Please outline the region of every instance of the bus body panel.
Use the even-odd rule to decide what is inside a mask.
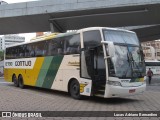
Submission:
[[[70,80],[74,78],[77,80],[78,80],[79,76],[79,55],[67,55],[65,56],[64,56],[62,61],[60,65],[56,75],[55,77],[54,84],[52,84],[51,88],[54,89],[64,91],[68,91],[68,85],[67,87],[69,80]],[[62,87],[57,87],[60,86]],[[74,57],[75,56],[77,57]]]
[[[5,80],[11,82],[12,80],[12,76],[15,74],[18,80],[18,76],[21,75],[22,75],[24,82],[25,85],[35,86],[37,78],[39,74],[39,72],[41,68],[42,64],[44,60],[44,58],[42,57],[38,58],[34,58],[18,59],[6,60],[5,63],[5,69],[3,70],[7,71],[7,74],[5,74]],[[7,66],[7,63],[12,63],[12,67],[11,65],[9,66]],[[25,70],[24,68],[25,66]],[[30,64],[27,64],[28,63]]]
[[[25,85],[40,87],[50,89],[58,90],[68,92],[68,84],[71,79],[75,79],[79,81],[80,85],[80,94],[83,95],[90,96],[91,94],[91,80],[80,78],[79,72],[80,74],[79,61],[79,55],[77,54],[78,55],[74,55],[58,56],[43,57],[31,58],[21,59],[7,60],[6,59],[5,64],[12,62],[12,66],[5,66],[5,80],[9,82],[12,82],[12,76],[15,74],[18,80],[18,76],[21,75],[22,75],[24,82]],[[28,66],[26,63],[31,60],[31,64]],[[17,64],[17,61],[22,63]],[[22,69],[24,67],[27,69]]]
[[[54,83],[54,85],[53,83],[51,89],[61,90],[62,91],[66,91],[66,92],[68,91],[69,81],[73,79],[79,80],[78,81],[80,85],[80,93],[81,95],[85,95],[90,96],[91,92],[91,82],[92,84],[91,80],[80,78],[80,69],[79,54],[76,54],[72,55],[67,55],[63,57],[63,61],[61,63],[58,71],[55,78]]]
[[[141,93],[143,93],[145,91],[146,87],[146,82],[145,84],[146,78],[147,77],[144,77],[139,79],[138,78],[136,82],[132,82],[132,79],[121,79],[114,77],[109,77],[109,80],[112,81],[116,81],[120,82],[122,86],[115,86],[107,84],[106,83],[106,87],[105,85],[106,89],[105,93],[104,98],[115,97],[123,97],[127,96],[134,95]]]
[[[117,97],[123,97],[135,95],[139,94],[144,92],[146,88],[146,84],[140,85],[142,86],[132,87],[127,87],[115,86],[106,84],[106,90],[104,98]],[[134,92],[129,92],[132,91]]]

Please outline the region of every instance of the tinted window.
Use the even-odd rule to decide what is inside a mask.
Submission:
[[[26,57],[30,57],[31,45],[29,43],[27,46],[26,44],[25,56]]]
[[[26,45],[22,45],[9,48],[6,49],[6,59],[12,59],[32,57],[52,56],[58,55],[71,54],[75,54],[79,53],[80,49],[80,35],[78,34],[76,35],[74,35],[62,37],[52,39],[44,41],[37,42],[33,43],[30,43]]]
[[[16,57],[22,58],[25,57],[25,53],[26,45],[22,45],[18,47],[19,51],[18,49],[19,53],[18,55],[20,55]]]
[[[76,54],[80,53],[80,36],[78,33],[77,35],[69,36],[65,38],[65,49],[64,54]]]
[[[145,62],[146,66],[160,66],[160,62]]]
[[[88,49],[92,47],[99,46],[100,42],[101,42],[101,38],[100,31],[96,30],[92,30],[94,31],[88,31],[83,33],[84,47],[86,49]]]
[[[35,56],[38,57],[44,56],[46,53],[46,49],[44,48],[45,44],[45,41],[41,41],[43,42],[39,42],[35,44]]]
[[[10,59],[10,48],[7,48],[6,51],[6,57],[5,55],[6,59]]]
[[[28,47],[30,48],[29,51],[29,57],[35,57],[35,44],[33,42],[31,45],[30,43]]]
[[[52,56],[57,55],[62,55],[64,50],[64,39],[62,38],[58,38],[48,41],[48,51],[47,55],[51,56],[52,54]]]

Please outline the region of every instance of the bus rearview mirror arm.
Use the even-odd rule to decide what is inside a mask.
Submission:
[[[101,41],[102,44],[104,44],[108,45],[108,49],[106,48],[109,55],[110,56],[105,57],[105,59],[106,59],[110,57],[114,57],[115,53],[115,47],[113,42],[109,41]]]

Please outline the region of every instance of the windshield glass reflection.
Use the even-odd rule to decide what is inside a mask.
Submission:
[[[110,64],[109,67],[110,75],[113,76],[114,76],[118,77],[123,78],[140,77],[144,75],[145,71],[144,70],[144,63],[143,65],[141,55],[139,51],[139,47],[130,47],[132,46],[128,47],[127,45],[115,45],[115,56],[111,58],[110,57],[109,64]]]
[[[104,39],[107,41],[111,41],[114,43],[115,49],[115,53],[114,57],[109,58],[108,60],[110,76],[114,76],[122,78],[126,78],[141,77],[145,75],[145,66],[144,61],[143,54],[140,49],[140,46],[139,41],[136,34],[133,32],[122,31],[112,30],[108,30],[104,29],[103,31],[104,35]],[[107,51],[107,47],[106,45],[106,49]]]

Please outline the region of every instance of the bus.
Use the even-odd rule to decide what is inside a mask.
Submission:
[[[148,71],[150,67],[153,72],[153,75],[160,75],[160,61],[156,60],[145,60],[146,70],[147,71]]]
[[[146,71],[150,70],[148,69],[151,68],[152,70],[154,75],[160,75],[160,61],[157,60],[158,56],[157,57],[157,52],[154,47],[150,46],[142,46],[143,52],[144,54],[145,52],[144,56],[145,54],[145,59]]]
[[[144,92],[146,87],[146,78],[145,63],[144,59],[143,52],[138,39],[135,33],[130,31],[115,28],[99,27],[90,27],[71,32],[55,34],[53,34],[47,36],[39,37],[36,39],[29,42],[17,44],[17,45],[8,46],[5,50],[4,75],[4,79],[9,82],[13,82],[16,87],[24,88],[26,86],[32,86],[49,89],[57,90],[67,92],[75,99],[80,99],[84,96],[97,96],[105,98],[116,97],[123,97],[131,95],[135,95]]]

